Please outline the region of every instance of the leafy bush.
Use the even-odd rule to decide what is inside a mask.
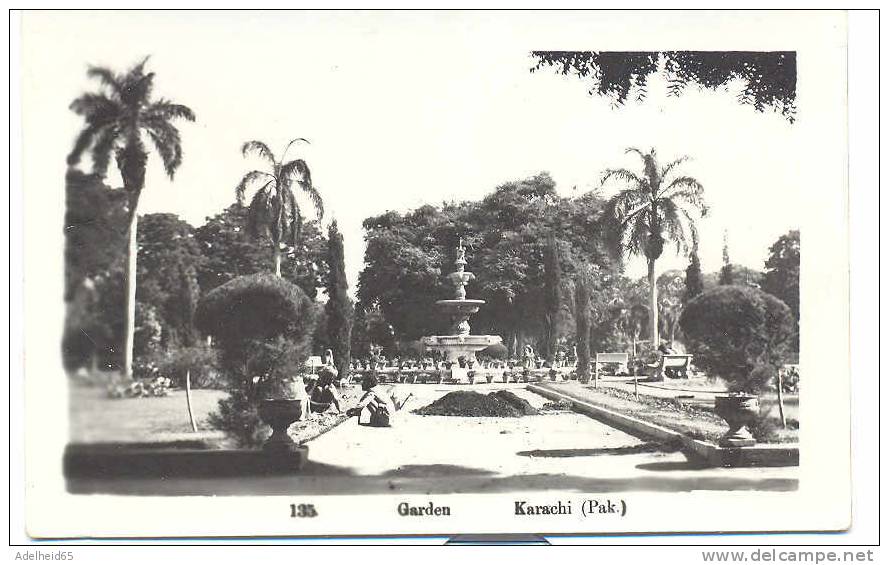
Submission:
[[[195,316],[196,327],[204,333],[212,335],[218,340],[218,364],[231,395],[220,403],[219,410],[212,418],[214,426],[230,433],[243,445],[252,446],[263,434],[264,428],[256,412],[255,403],[262,397],[270,397],[288,392],[283,389],[293,384],[289,381],[300,372],[309,354],[315,319],[313,303],[299,287],[279,277],[263,273],[236,278],[209,292],[198,305]]]
[[[775,297],[749,286],[723,285],[701,294],[687,305],[680,318],[680,323],[696,365],[706,372],[724,378],[731,392],[759,393],[776,374],[785,357],[795,331],[795,321],[789,308]]]
[[[210,414],[208,420],[211,426],[226,432],[240,445],[246,447],[257,447],[269,436],[270,432],[260,419],[256,403],[242,390],[235,389],[230,392],[229,397],[219,400],[217,411]]]
[[[477,358],[482,359],[505,360],[508,355],[508,349],[503,343],[496,343],[489,346],[477,353]]]
[[[134,380],[140,380],[153,379],[161,376],[159,364],[160,359],[158,355],[139,356],[134,360],[132,369]]]
[[[162,357],[158,362],[160,374],[170,379],[175,387],[184,388],[185,384],[186,373],[190,371],[191,388],[225,388],[226,383],[221,374],[218,364],[217,354],[215,350],[205,345],[194,346],[177,349]]]

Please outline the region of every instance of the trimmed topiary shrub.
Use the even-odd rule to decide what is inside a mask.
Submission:
[[[311,334],[312,325],[306,323],[308,317],[312,317],[312,302],[300,288],[284,279],[266,272],[236,278],[210,291],[199,303],[195,313],[195,326],[204,333],[212,336],[221,342],[235,342],[244,340],[264,339],[285,335],[301,339]]]
[[[694,354],[694,364],[709,373],[724,378],[730,391],[758,394],[776,374],[786,355],[795,331],[795,320],[789,308],[778,299],[755,288],[747,286],[723,285],[699,295],[686,306],[679,321],[687,340],[689,352]]]
[[[231,434],[241,445],[256,446],[266,434],[254,406],[260,398],[275,398],[292,395],[293,391],[286,390],[301,371],[310,352],[310,343],[314,328],[315,309],[312,302],[300,288],[282,278],[262,273],[237,278],[211,291],[199,302],[195,315],[195,325],[202,332],[213,336],[219,352],[218,362],[231,396],[220,402],[219,411],[210,419],[214,426]]]

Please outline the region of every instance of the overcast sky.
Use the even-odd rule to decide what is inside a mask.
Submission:
[[[345,237],[347,270],[354,285],[363,260],[362,219],[392,209],[404,211],[430,201],[479,199],[500,184],[548,170],[565,196],[596,188],[603,168],[641,166],[637,157],[623,154],[626,147],[655,148],[663,160],[690,155],[681,170],[703,182],[712,214],[701,223],[701,260],[705,272],[720,268],[723,229],[728,231],[732,261],[761,269],[771,243],[800,223],[800,167],[807,159],[797,129],[778,114],[757,112],[736,102],[733,93],[689,90],[681,98],[668,98],[659,80],[652,80],[647,101],[614,108],[608,99],[590,96],[583,81],[544,69],[532,74],[530,50],[557,47],[590,50],[615,48],[615,29],[595,13],[585,14],[582,23],[564,13],[497,15],[482,13],[201,13],[90,13],[29,14],[24,27],[33,26],[32,38],[54,37],[55,50],[31,51],[23,80],[32,87],[45,83],[59,101],[45,112],[58,135],[43,147],[63,171],[65,157],[82,122],[66,106],[78,94],[95,86],[84,74],[89,63],[121,69],[150,54],[150,70],[156,72],[156,94],[190,106],[198,116],[196,124],[181,124],[185,157],[173,183],[166,180],[157,158],[151,158],[140,212],[173,212],[196,226],[232,203],[239,178],[259,163],[242,158],[239,147],[248,139],[261,139],[278,153],[291,137],[306,137],[312,142],[297,152],[308,161],[330,217],[337,219]],[[658,270],[686,267],[687,261],[666,251]],[[534,38],[558,23],[562,42]],[[629,264],[628,275],[641,276],[646,271],[640,260]]]

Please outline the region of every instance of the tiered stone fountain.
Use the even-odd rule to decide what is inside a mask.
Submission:
[[[475,353],[501,341],[501,336],[485,335],[470,335],[469,317],[478,311],[485,301],[478,299],[467,299],[465,286],[475,278],[471,272],[465,271],[465,251],[461,240],[457,248],[456,271],[447,275],[447,279],[455,288],[454,298],[436,301],[436,305],[448,317],[450,324],[449,334],[424,337],[422,341],[427,349],[444,353],[446,361],[450,362],[451,366],[449,378],[455,380],[468,380],[467,371],[469,366],[474,366],[478,372],[478,366]],[[461,356],[466,366],[461,368],[459,364]]]

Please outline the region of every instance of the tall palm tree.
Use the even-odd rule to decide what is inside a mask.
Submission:
[[[698,237],[695,218],[707,215],[707,207],[703,197],[703,185],[693,177],[673,174],[674,169],[689,158],[683,156],[661,167],[654,148],[646,154],[636,148],[628,148],[625,152],[638,154],[644,164],[641,174],[623,168],[605,170],[601,181],[603,185],[611,179],[622,181],[626,186],[609,200],[606,215],[612,250],[618,256],[644,255],[647,259],[648,271],[651,345],[656,348],[659,344],[658,327],[658,307],[655,262],[662,254],[665,243],[669,240],[676,244],[679,253],[696,247]]]
[[[126,332],[124,346],[125,357],[123,370],[127,376],[132,375],[135,312],[138,203],[143,190],[149,149],[146,142],[151,144],[159,155],[168,176],[172,180],[182,161],[181,136],[172,121],[179,119],[194,121],[195,117],[191,108],[160,98],[152,99],[154,72],[145,73],[146,58],[121,75],[103,67],[89,67],[86,76],[99,80],[100,91],[83,94],[72,102],[70,109],[84,118],[85,126],[78,136],[67,160],[69,166],[77,165],[85,152],[89,151],[94,173],[105,176],[113,155],[119,169],[126,194],[128,236],[126,290]]]
[[[288,246],[295,246],[300,241],[303,218],[302,212],[293,189],[294,183],[311,201],[320,220],[324,215],[323,203],[320,193],[313,185],[309,168],[303,159],[284,160],[288,151],[292,145],[298,142],[309,142],[303,138],[297,138],[290,141],[284,150],[279,161],[265,143],[254,140],[246,142],[242,147],[242,153],[246,158],[253,152],[266,161],[271,170],[253,170],[245,174],[236,188],[237,200],[244,205],[247,187],[262,183],[249,204],[247,223],[248,231],[256,237],[268,236],[272,244],[275,275],[281,276],[282,249]]]

